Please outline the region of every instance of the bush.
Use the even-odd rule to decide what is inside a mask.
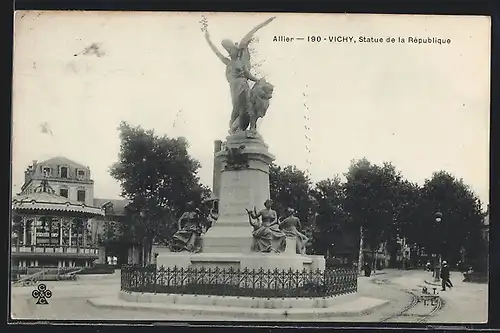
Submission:
[[[338,258],[329,258],[325,260],[325,267],[328,268],[344,268],[348,269],[353,268],[353,264],[351,263],[344,263]]]
[[[327,258],[325,264],[326,268],[337,268],[342,267],[343,263],[337,258]]]
[[[79,274],[83,275],[88,274],[113,274],[115,271],[115,267],[111,265],[103,264],[95,264],[94,266],[85,268],[77,274]]]
[[[488,283],[488,275],[484,272],[473,272],[471,273],[464,273],[464,282],[487,283]]]

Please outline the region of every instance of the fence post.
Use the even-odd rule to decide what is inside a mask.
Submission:
[[[157,285],[158,273],[157,275],[158,271],[158,268],[155,264],[154,269],[154,280],[153,291],[155,295],[157,292]]]

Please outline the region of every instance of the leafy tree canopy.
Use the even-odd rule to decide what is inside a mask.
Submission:
[[[454,252],[454,257],[447,260],[457,261],[462,248],[472,256],[477,256],[481,241],[481,228],[485,214],[482,210],[480,200],[462,179],[458,179],[444,171],[433,173],[431,178],[426,180],[421,189],[420,218],[417,225],[420,229],[418,242],[425,245],[430,252],[435,253],[443,252],[450,255]],[[443,213],[441,222],[436,222],[435,212]]]
[[[353,161],[348,171],[345,175],[346,178],[343,208],[353,223],[363,227],[365,234],[365,239],[369,247],[373,250],[383,241],[387,239],[398,212],[399,208],[403,205],[401,198],[398,194],[403,192],[401,188],[403,183],[401,173],[390,163],[385,163],[381,166],[375,165],[364,159]]]
[[[301,221],[303,225],[308,224],[311,216],[313,205],[313,199],[311,196],[311,185],[312,183],[308,176],[301,170],[294,166],[288,166],[282,167],[272,164],[270,167],[270,195],[274,202],[274,207],[279,216],[283,216],[288,207],[292,208],[297,212],[297,216]]]
[[[119,127],[121,144],[118,160],[110,169],[110,174],[121,184],[122,196],[132,201],[123,231],[124,236],[139,241],[151,243],[154,238],[165,238],[168,229],[172,233],[171,226],[175,220],[185,208],[188,201],[193,201],[197,204],[201,203],[202,199],[210,193],[209,189],[200,184],[197,172],[200,167],[200,163],[188,154],[188,143],[183,137],[171,138],[165,135],[161,136],[156,135],[153,130],[145,130],[139,126],[134,127],[123,121]]]

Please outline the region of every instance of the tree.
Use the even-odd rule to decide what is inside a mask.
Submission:
[[[461,259],[460,248],[464,248],[470,259],[480,257],[479,251],[481,247],[482,237],[481,232],[482,224],[485,214],[482,210],[480,200],[470,188],[462,179],[458,180],[450,174],[444,171],[433,173],[431,178],[426,180],[421,191],[422,200],[420,205],[419,224],[418,242],[426,247],[431,253],[442,254],[451,263],[456,263]],[[435,217],[436,212],[442,212],[442,221],[438,223]]]
[[[327,248],[329,248],[334,235],[345,231],[345,222],[346,218],[342,206],[344,194],[344,188],[342,183],[340,177],[336,176],[333,178],[329,178],[316,183],[314,187],[311,191],[312,196],[314,199],[315,225],[315,231],[312,245],[315,253],[326,253]]]
[[[419,185],[401,178],[394,188],[394,212],[395,214],[393,222],[388,228],[386,238],[388,252],[390,255],[391,260],[390,265],[394,267],[396,264],[397,254],[403,250],[399,241],[403,239],[405,240],[406,244],[413,244],[417,243],[417,236],[420,231],[418,227],[420,198],[421,198]]]
[[[353,161],[348,171],[345,175],[347,180],[345,184],[343,206],[350,222],[359,227],[360,231],[360,253],[366,242],[367,247],[371,249],[373,262],[375,265],[375,252],[383,241],[386,241],[390,233],[390,229],[397,215],[397,197],[398,189],[402,179],[400,174],[391,163],[385,163],[381,166],[372,164],[364,158],[357,161]],[[359,263],[362,264],[362,258]]]
[[[269,181],[270,179],[270,194],[271,198],[274,202],[274,207],[279,217],[284,216],[285,212],[288,207],[292,208],[297,212],[297,216],[300,220],[303,226],[309,224],[312,215],[313,199],[311,196],[311,181],[307,175],[301,170],[294,166],[286,166],[283,168],[272,163],[270,167]]]
[[[418,229],[417,227],[419,218],[419,210],[421,198],[421,189],[419,185],[405,180],[401,180],[396,189],[395,198],[395,226],[396,230],[395,235],[399,237],[403,237],[407,239],[409,243],[414,243],[417,239],[416,237]]]
[[[121,143],[118,161],[111,167],[110,174],[121,184],[122,196],[132,201],[130,214],[125,220],[124,229],[124,235],[143,246],[143,257],[149,256],[155,237],[163,238],[166,229],[163,224],[172,224],[184,209],[187,202],[192,201],[199,204],[208,189],[200,185],[197,173],[201,164],[187,153],[188,143],[183,137],[171,138],[167,136],[158,136],[151,130],[144,130],[139,126],[133,127],[123,121],[119,127]]]

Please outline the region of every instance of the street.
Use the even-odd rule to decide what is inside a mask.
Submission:
[[[487,310],[488,288],[487,284],[463,283],[461,273],[452,272],[451,278],[455,287],[442,293],[438,286],[436,290],[442,299],[442,303],[438,306],[425,305],[421,302],[416,302],[415,295],[419,295],[425,280],[430,280],[433,274],[419,270],[410,271],[392,270],[378,271],[372,278],[361,276],[358,280],[358,295],[368,297],[388,300],[389,303],[369,313],[355,317],[312,318],[307,321],[356,322],[380,322],[393,323],[397,322],[426,323],[479,323],[487,321]],[[13,287],[11,309],[12,319],[61,320],[87,320],[91,321],[112,320],[136,320],[152,321],[167,320],[171,321],[212,320],[227,320],[227,318],[181,316],[177,314],[167,314],[127,309],[106,309],[94,307],[86,301],[90,298],[116,295],[119,291],[120,278],[119,271],[113,275],[93,276],[82,276],[76,281],[46,282],[47,289],[51,290],[52,294],[47,305],[36,305],[36,299],[30,294],[37,286]],[[432,292],[433,285],[427,285],[428,289]],[[249,319],[235,318],[235,320],[244,321]]]

